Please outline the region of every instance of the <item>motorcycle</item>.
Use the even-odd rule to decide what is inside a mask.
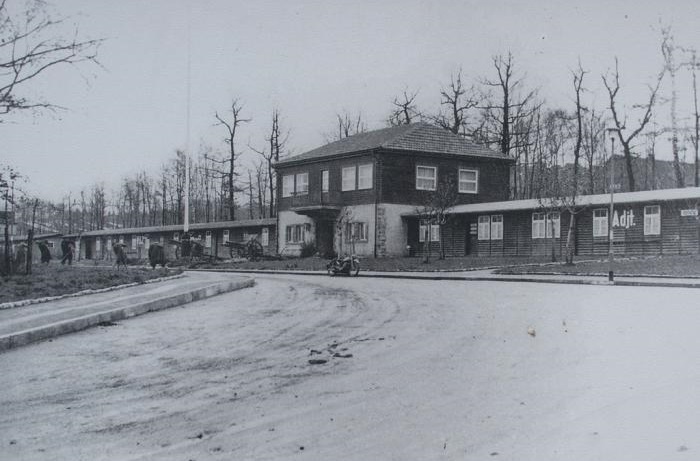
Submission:
[[[327,265],[327,271],[330,276],[334,276],[338,274],[344,274],[350,276],[357,276],[360,269],[359,259],[354,255],[350,256],[346,255],[344,256],[339,256],[331,260]]]

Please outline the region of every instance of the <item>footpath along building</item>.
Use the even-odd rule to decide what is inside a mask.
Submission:
[[[408,256],[424,254],[428,245],[437,252],[441,244],[447,256],[530,256],[564,252],[570,217],[569,211],[546,200],[508,200],[512,160],[485,147],[476,145],[446,130],[424,123],[417,123],[358,134],[278,162],[278,203],[277,238],[281,254],[298,255],[304,244],[313,243],[320,254],[352,252],[364,256]],[[608,253],[610,224],[613,230],[613,246],[616,253],[634,255],[694,253],[700,251],[698,211],[700,188],[692,188],[616,193],[614,211],[610,217],[608,194],[576,197],[574,243],[576,255],[603,255]],[[428,233],[428,224],[420,220],[420,210],[445,181],[452,181],[457,190],[456,205],[449,209],[450,220],[443,226],[433,225]]]

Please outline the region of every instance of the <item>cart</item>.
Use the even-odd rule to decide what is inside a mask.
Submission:
[[[230,256],[233,258],[244,258],[250,261],[256,261],[262,258],[264,251],[262,245],[257,239],[253,238],[246,242],[238,242],[228,241],[223,244],[230,248]]]

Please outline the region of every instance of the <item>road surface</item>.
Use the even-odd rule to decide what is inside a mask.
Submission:
[[[170,310],[154,313],[0,354],[0,460],[260,460],[289,459],[324,460],[563,460],[604,459],[627,460],[690,459],[700,457],[700,316],[698,290],[483,282],[401,280],[272,275],[257,277],[257,286]]]

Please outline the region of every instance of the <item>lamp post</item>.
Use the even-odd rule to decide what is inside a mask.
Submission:
[[[608,279],[610,282],[614,282],[614,271],[613,267],[614,261],[614,248],[613,244],[614,240],[614,232],[613,223],[614,207],[615,169],[615,161],[614,157],[615,153],[615,139],[612,133],[619,130],[616,128],[607,128],[606,131],[611,133],[610,139],[611,141],[611,155],[609,164],[610,166],[610,200],[609,211],[608,228],[609,232],[608,237],[609,241],[608,256],[608,266],[609,264]]]

